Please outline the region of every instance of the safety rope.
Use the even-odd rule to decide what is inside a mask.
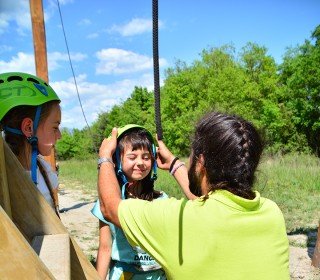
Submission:
[[[159,61],[158,40],[158,0],[153,0],[152,3],[153,25],[153,54],[154,76],[154,96],[155,104],[154,102],[155,108],[155,120],[157,136],[160,141],[163,137],[162,127],[161,122],[160,101],[160,95],[159,74]]]

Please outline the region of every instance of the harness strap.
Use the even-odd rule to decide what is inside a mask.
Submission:
[[[48,176],[47,172],[46,171],[39,160],[37,160],[37,164],[39,168],[39,170],[43,177],[45,181],[47,187],[49,191],[49,192],[54,204],[54,209],[56,214],[60,219],[59,210],[58,197],[56,189],[53,188]]]
[[[7,126],[4,126],[3,128],[5,132],[9,132],[14,134],[23,135],[22,131],[18,129],[14,128],[11,128]]]

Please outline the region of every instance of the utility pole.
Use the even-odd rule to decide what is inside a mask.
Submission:
[[[47,58],[46,39],[43,9],[42,0],[29,0],[30,7],[32,26],[33,39],[34,47],[34,51],[36,70],[36,75],[41,78],[48,83],[48,67]],[[50,156],[46,156],[45,159],[51,164],[52,170],[56,171],[55,153],[55,149],[52,149]]]

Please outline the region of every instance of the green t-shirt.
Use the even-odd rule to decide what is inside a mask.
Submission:
[[[164,269],[168,279],[214,279],[233,280],[238,279],[251,280],[276,280],[289,279],[289,248],[283,215],[277,205],[270,200],[261,197],[257,191],[255,200],[249,200],[236,196],[225,190],[220,190],[209,194],[209,198],[205,200],[201,198],[192,201],[183,199],[179,200],[172,198],[165,200],[158,200],[151,202],[134,199],[125,200],[120,203],[118,212],[121,225],[131,245],[138,245],[153,256]]]

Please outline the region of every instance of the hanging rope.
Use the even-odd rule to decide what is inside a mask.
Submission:
[[[154,76],[154,89],[155,111],[155,119],[157,136],[160,141],[163,137],[161,121],[160,102],[160,95],[159,74],[159,62],[158,41],[158,0],[153,0],[152,3],[153,25],[153,54]]]
[[[62,15],[60,7],[59,0],[57,0],[57,2],[60,18],[61,23],[64,37],[65,42],[67,50],[69,61],[69,62],[73,77],[77,95],[82,112],[85,122],[88,128],[90,134],[93,140],[93,135],[92,135],[90,127],[86,118],[82,104],[79,93],[78,88],[78,87],[75,75],[74,70],[72,63],[70,54],[67,40],[63,22]]]

